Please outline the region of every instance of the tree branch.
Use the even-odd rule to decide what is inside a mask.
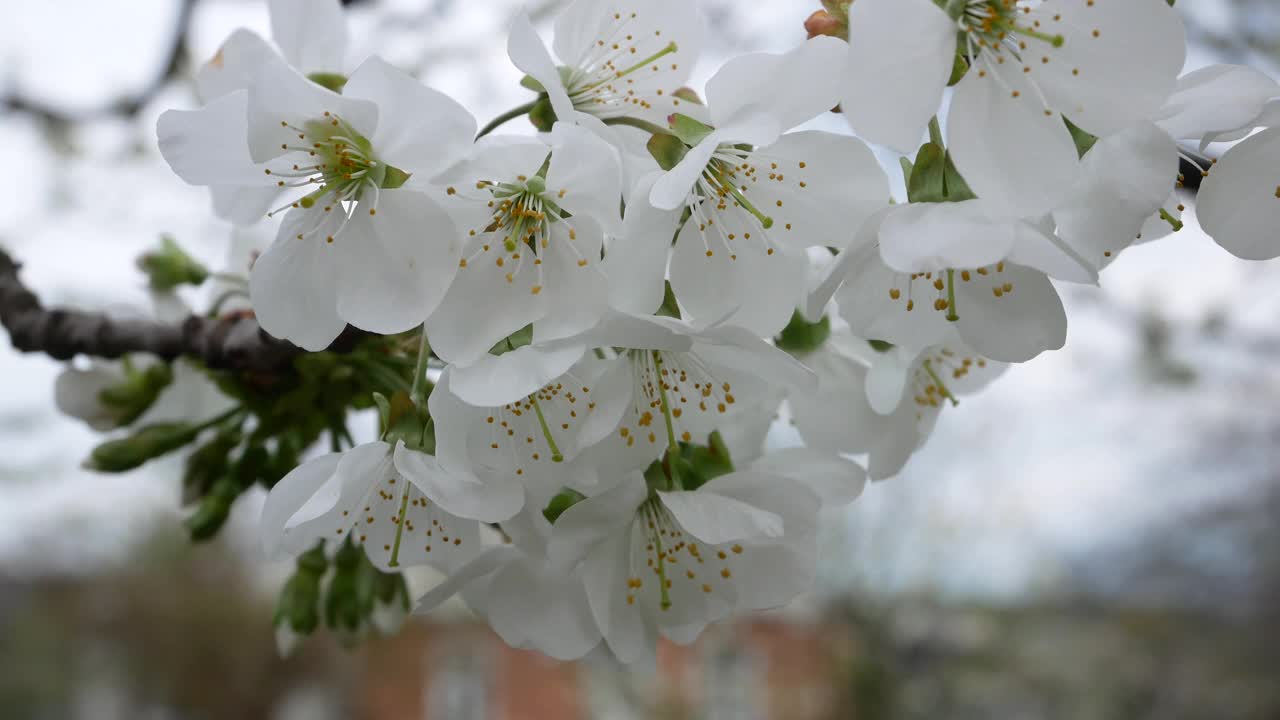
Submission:
[[[151,353],[167,361],[180,357],[195,358],[211,369],[266,372],[276,372],[288,369],[293,359],[304,351],[290,343],[267,335],[250,314],[236,314],[215,318],[193,315],[178,324],[132,319],[113,319],[102,314],[74,310],[45,308],[34,293],[18,277],[20,265],[0,249],[0,324],[8,330],[13,345],[18,351],[43,353],[57,360],[69,360],[79,354],[105,359],[115,359],[131,353]],[[348,353],[367,333],[349,326],[328,350]]]

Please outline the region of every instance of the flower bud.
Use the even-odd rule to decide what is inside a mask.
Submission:
[[[362,560],[364,559],[364,551],[352,542],[349,537],[338,551],[333,560],[334,572],[325,594],[324,604],[325,624],[332,630],[337,631],[350,641],[361,628],[366,614],[362,606],[359,580]]]
[[[171,237],[166,235],[161,237],[161,247],[157,250],[144,254],[137,259],[137,266],[148,276],[151,288],[158,291],[168,291],[185,284],[200,285],[207,279],[209,272],[204,266],[189,256]]]
[[[843,14],[834,14],[825,10],[819,10],[814,12],[805,20],[804,25],[810,39],[819,36],[829,36],[847,40],[848,32],[847,8]]]
[[[229,516],[232,505],[239,496],[240,490],[232,476],[225,476],[216,481],[202,499],[195,513],[188,517],[185,523],[193,542],[204,542],[214,537],[223,526]]]
[[[322,542],[314,548],[299,556],[296,570],[283,587],[278,599],[274,620],[278,650],[283,655],[288,655],[297,644],[298,638],[310,635],[319,626],[319,608],[321,580],[327,568]]]
[[[126,438],[106,442],[94,448],[85,464],[86,469],[108,473],[119,473],[135,469],[148,461],[178,449],[194,441],[201,428],[185,422],[167,422],[145,426]]]

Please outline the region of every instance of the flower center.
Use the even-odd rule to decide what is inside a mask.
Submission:
[[[570,377],[565,380],[574,384],[567,387],[563,381],[550,384],[521,400],[496,408],[485,420],[489,430],[489,459],[485,464],[492,468],[514,472],[518,476],[524,476],[526,471],[547,462],[560,463],[565,460],[565,450],[572,450],[573,439],[582,421],[594,411],[596,404],[591,395],[591,388]]]
[[[579,268],[586,268],[591,262],[573,245],[578,235],[570,215],[556,203],[567,193],[563,188],[553,194],[547,190],[544,177],[537,175],[530,177],[520,175],[515,182],[498,182],[481,179],[474,184],[477,194],[468,199],[485,203],[490,211],[489,221],[485,226],[468,229],[469,238],[482,238],[470,254],[460,260],[459,267],[466,269],[492,252],[495,266],[501,269],[506,283],[514,284],[524,268],[526,259],[532,262],[535,270],[529,293],[539,295],[544,289],[543,259],[552,245],[551,238],[559,232],[556,226],[562,227],[569,242],[557,242],[557,249],[569,253]],[[460,194],[458,188],[448,187],[446,193],[452,197]]]
[[[1003,299],[1014,292],[1014,284],[1004,278],[1005,264],[1002,260],[994,265],[968,270],[949,269],[944,271],[912,273],[908,275],[895,275],[888,292],[891,301],[903,303],[906,311],[911,313],[916,307],[915,299],[921,296],[933,298],[932,307],[936,312],[945,312],[948,320],[954,322],[960,320],[956,298],[956,287],[961,284],[989,282],[994,299]]]
[[[661,611],[669,611],[682,600],[713,593],[718,585],[727,585],[733,577],[732,562],[745,551],[741,544],[703,547],[690,539],[658,498],[652,497],[638,508],[627,582],[627,604],[633,605],[640,599],[657,605]]]
[[[608,116],[626,112],[633,107],[651,109],[651,103],[634,89],[634,74],[645,69],[658,73],[661,68],[656,63],[663,58],[678,51],[677,43],[670,42],[649,56],[637,61],[638,50],[632,35],[626,35],[625,44],[598,40],[595,47],[601,50],[600,54],[588,59],[588,65],[582,69],[569,69],[566,84],[566,90],[575,108],[581,111],[601,116]],[[678,64],[671,64],[671,70],[677,70]]]
[[[1016,57],[1020,51],[1028,49],[1024,38],[1045,42],[1055,48],[1061,47],[1065,41],[1062,35],[1045,33],[1038,29],[1039,22],[1034,23],[1035,27],[1020,26],[1018,16],[1030,11],[1015,0],[967,0],[958,19],[959,26],[967,33],[971,51],[976,44],[978,51],[990,50],[999,55],[1006,50],[1011,50]]]
[[[656,446],[660,432],[665,432],[668,447],[676,447],[678,441],[691,442],[693,437],[690,414],[713,417],[727,413],[737,401],[730,383],[718,381],[708,367],[696,354],[658,351],[633,350],[629,353],[633,371],[634,400],[631,417],[625,418],[618,432],[630,448],[640,438]],[[663,425],[656,428],[654,424],[660,417]]]
[[[912,375],[911,381],[914,393],[913,400],[918,408],[940,408],[943,401],[949,401],[953,406],[958,405],[958,399],[947,385],[948,381],[959,382],[969,375],[973,368],[986,369],[987,360],[979,356],[962,356],[953,350],[943,347],[928,353],[921,361]]]
[[[408,173],[380,161],[374,153],[371,142],[336,114],[325,111],[322,119],[305,121],[300,128],[282,119],[281,127],[292,135],[289,141],[282,142],[280,148],[286,152],[274,160],[274,166],[263,171],[276,179],[279,188],[315,188],[306,194],[268,213],[268,218],[289,208],[313,209],[319,207],[323,214],[310,224],[310,228],[297,234],[297,240],[327,230],[326,240],[331,243],[345,227],[359,202],[367,202],[369,215],[375,215],[379,190],[400,187],[409,177]],[[336,210],[340,219],[336,231],[329,217]]]

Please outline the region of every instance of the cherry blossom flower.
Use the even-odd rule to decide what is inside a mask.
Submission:
[[[348,323],[373,332],[398,333],[422,323],[442,298],[456,269],[460,249],[449,216],[429,195],[404,185],[412,175],[428,180],[460,156],[474,131],[474,120],[456,103],[374,58],[355,71],[340,96],[308,80],[278,60],[267,59],[248,91],[235,91],[194,112],[166,112],[159,121],[160,148],[182,179],[194,184],[233,186],[297,193],[279,211],[287,211],[276,241],[255,263],[250,285],[254,309],[265,330],[313,351],[326,347]],[[238,118],[248,115],[247,137]]]
[[[615,153],[607,143],[587,131],[567,123],[558,123],[546,143],[539,140],[488,136],[476,144],[470,156],[441,178],[433,196],[448,207],[457,224],[461,257],[452,259],[458,274],[438,310],[426,323],[436,353],[447,361],[465,365],[475,362],[500,340],[531,323],[535,341],[557,340],[594,326],[607,306],[607,281],[598,263],[605,231],[620,231],[621,176]]]
[[[913,152],[938,108],[960,52],[971,67],[956,87],[948,116],[948,144],[957,166],[977,195],[1024,214],[1045,213],[1059,203],[1078,173],[1076,148],[1061,117],[1098,136],[1120,131],[1156,111],[1172,89],[1185,57],[1185,32],[1177,13],[1163,0],[954,0],[944,10],[930,0],[860,0],[849,8],[849,53],[842,96],[844,115],[858,135],[905,153]]]

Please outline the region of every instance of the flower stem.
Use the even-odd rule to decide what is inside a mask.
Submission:
[[[428,362],[431,352],[426,330],[424,325],[422,330],[419,347],[410,394],[412,400],[417,403],[421,400],[420,393]]]
[[[655,123],[638,118],[626,116],[606,118],[603,122],[607,125],[615,126],[620,125],[633,127],[657,135],[669,135],[674,136],[673,132]]]
[[[527,114],[534,108],[536,101],[525,104],[512,109],[498,116],[482,128],[474,139],[478,140],[491,133],[499,127],[510,121]]]

